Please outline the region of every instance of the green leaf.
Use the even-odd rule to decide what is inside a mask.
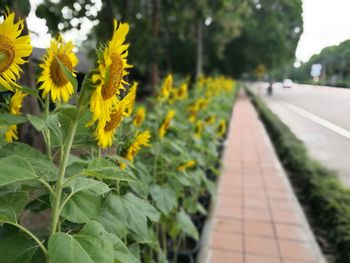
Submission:
[[[126,172],[115,166],[114,167],[110,166],[110,167],[97,168],[91,169],[86,169],[81,172],[81,176],[89,176],[100,179],[104,179],[117,181],[121,181],[132,182],[137,181],[129,176],[128,176]]]
[[[76,178],[65,185],[71,189],[72,193],[76,193],[82,191],[85,193],[93,195],[102,195],[110,191],[110,188],[104,183],[103,182],[88,178]]]
[[[46,122],[41,118],[37,116],[28,114],[27,116],[26,114],[26,116],[29,121],[34,127],[37,131],[43,131],[46,126]]]
[[[12,207],[16,213],[17,214],[23,210],[27,203],[29,198],[28,192],[22,191],[18,191],[20,192],[12,193],[8,194],[0,197],[0,206],[3,205],[8,205]]]
[[[126,226],[131,232],[136,233],[139,237],[149,238],[148,227],[148,219],[154,222],[158,221],[160,216],[159,212],[150,204],[145,200],[141,199],[133,194],[129,193],[123,196],[119,196],[114,194],[110,194],[106,200],[105,205],[102,209],[101,215],[99,221],[104,225],[107,230],[120,236],[124,236],[126,233]]]
[[[121,239],[117,236],[113,234],[109,235],[111,236],[113,244],[114,254],[114,258],[120,262],[122,263],[125,262],[132,263],[136,263],[140,261],[132,254],[128,248]]]
[[[30,180],[38,178],[35,173],[33,166],[25,159],[21,157],[16,155],[13,155],[8,157],[0,159],[0,186],[3,186],[11,184],[17,182],[21,182]]]
[[[180,211],[177,215],[177,219],[178,223],[181,227],[182,231],[184,232],[195,239],[196,240],[198,240],[198,232],[196,228],[190,218],[184,211]]]
[[[60,232],[54,234],[50,239],[48,245],[48,251],[51,263],[95,263],[93,260],[84,248],[74,237],[70,235],[65,233]]]
[[[28,236],[23,233],[17,233],[6,238],[0,240],[0,254],[1,256],[0,261],[3,263],[28,263],[33,262],[33,258],[39,247],[36,245],[34,245],[28,237]]]
[[[0,205],[0,223],[17,223],[17,218],[16,211],[9,205]]]
[[[106,231],[101,224],[95,221],[90,221],[92,222],[87,223],[84,227],[79,233],[74,235],[74,237],[82,246],[85,250],[90,256],[94,263],[114,263],[114,254],[113,245],[110,235]]]
[[[27,93],[31,95],[38,96],[39,94],[39,93],[38,89],[33,89],[28,87],[22,86],[21,88],[23,92]]]
[[[0,113],[0,125],[10,126],[8,125],[10,125],[23,123],[27,121],[27,118],[23,116],[19,115],[15,115],[7,113]]]
[[[59,109],[60,113],[64,116],[72,120],[75,120],[77,113],[77,111],[76,106],[69,104],[64,104],[59,107]]]
[[[56,58],[64,74],[68,80],[72,85],[75,92],[77,92],[78,82],[77,80],[73,75],[59,59],[56,55]]]
[[[73,195],[73,196],[67,203],[64,207],[61,214],[62,216],[72,222],[77,223],[85,223],[98,218],[100,214],[101,206],[101,197],[83,192],[79,192]]]
[[[26,159],[33,167],[36,175],[40,177],[44,177],[48,181],[53,181],[57,179],[58,172],[58,168],[49,160],[47,156],[43,154],[36,149],[26,144],[17,142],[12,144],[7,145],[5,148],[0,150],[0,157],[7,156],[12,154],[17,155]]]
[[[61,233],[57,233],[52,236],[49,241],[48,248],[51,263],[114,263],[114,255],[112,238],[99,223],[95,221],[91,221],[85,225],[83,229],[78,234],[72,235]]]
[[[168,215],[177,205],[177,197],[175,192],[170,188],[166,185],[158,186],[160,185],[153,185],[151,188],[150,193],[152,197],[156,204],[156,206],[163,214]]]

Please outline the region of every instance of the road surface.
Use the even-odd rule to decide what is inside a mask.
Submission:
[[[281,84],[274,84],[273,96],[266,96],[266,84],[249,84],[252,91],[260,95],[269,107],[294,133],[299,139],[303,141],[307,148],[311,157],[319,161],[329,168],[336,170],[340,179],[348,186],[350,186],[350,89],[335,88],[319,86],[294,84],[293,89],[282,88]]]

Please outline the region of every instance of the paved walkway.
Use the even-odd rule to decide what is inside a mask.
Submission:
[[[253,106],[245,95],[240,94],[234,110],[233,119],[224,155],[222,176],[219,183],[217,202],[210,221],[207,225],[204,236],[203,246],[198,262],[209,263],[273,263],[281,262],[285,263],[324,262],[321,254],[289,183],[286,175],[280,165],[264,128],[258,118]]]

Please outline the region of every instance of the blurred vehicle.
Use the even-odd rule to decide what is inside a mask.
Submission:
[[[293,81],[289,79],[285,79],[283,82],[283,88],[292,88],[294,83],[293,82]]]

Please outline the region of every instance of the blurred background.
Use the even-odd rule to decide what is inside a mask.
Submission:
[[[294,65],[295,60],[295,51],[303,31],[302,6],[302,0],[176,0],[77,0],[1,0],[1,7],[8,6],[26,19],[28,29],[31,35],[33,45],[37,48],[33,55],[33,60],[38,60],[50,43],[50,37],[55,36],[60,32],[67,40],[71,40],[76,44],[82,63],[78,70],[84,72],[93,64],[95,54],[93,50],[98,44],[108,40],[112,32],[114,18],[130,23],[131,29],[129,34],[128,41],[131,45],[129,53],[130,61],[134,66],[132,77],[139,80],[151,90],[167,72],[193,76],[217,73],[229,75],[238,78],[256,78],[256,69],[260,66],[265,71]]]

